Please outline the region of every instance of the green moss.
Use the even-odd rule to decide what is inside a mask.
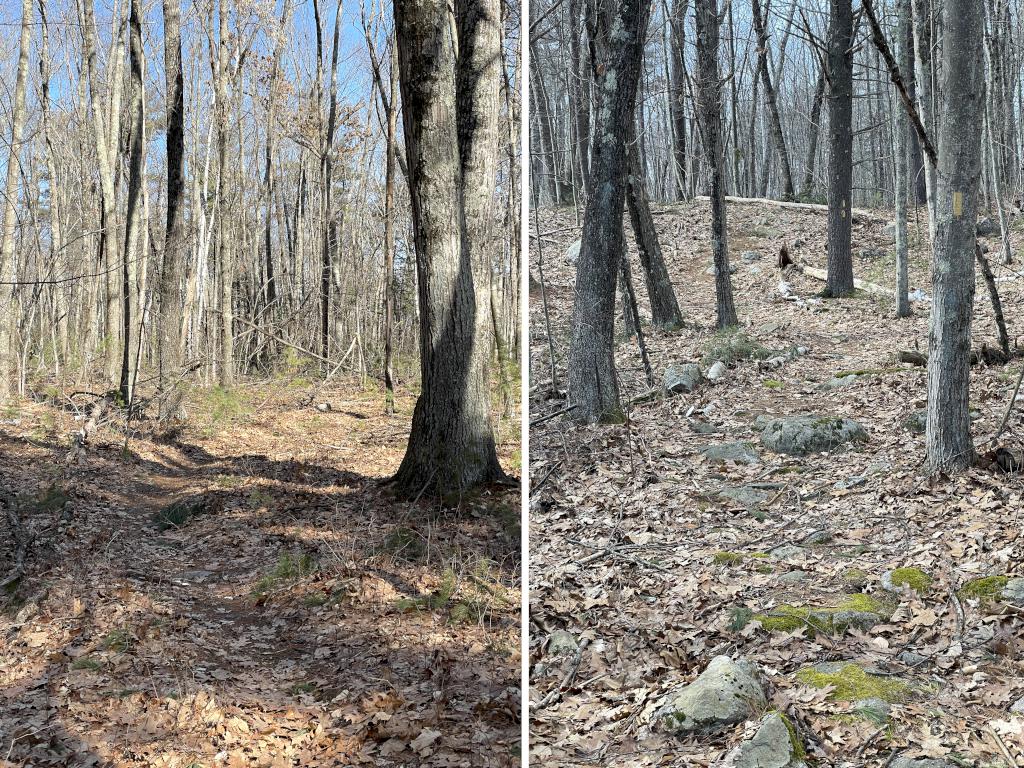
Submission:
[[[914,592],[922,593],[927,591],[931,587],[933,580],[931,576],[920,569],[913,567],[906,567],[893,570],[890,576],[893,585],[898,586],[908,585]]]
[[[771,389],[779,389],[783,387],[783,382],[778,380],[771,379],[767,379],[762,382],[764,387]]]
[[[71,665],[71,668],[75,670],[86,670],[95,671],[101,668],[102,664],[97,660],[87,656],[83,656],[74,660]]]
[[[791,632],[801,628],[807,628],[812,635],[817,632],[832,634],[842,632],[855,621],[848,614],[876,614],[883,617],[891,615],[893,606],[866,594],[857,593],[846,595],[834,605],[818,606],[802,606],[783,604],[764,614],[756,614],[752,617],[759,621],[763,629],[770,632]]]
[[[297,557],[287,552],[280,555],[277,563],[272,571],[261,578],[254,587],[253,594],[258,595],[263,595],[284,582],[296,581],[312,573],[318,568],[318,564],[312,555],[304,553]]]
[[[798,671],[796,677],[798,681],[816,688],[835,687],[828,697],[832,701],[855,701],[875,698],[890,702],[906,701],[910,693],[910,685],[896,678],[869,674],[856,664],[844,664],[835,671],[822,671],[813,667],[808,667]]]
[[[795,727],[788,717],[783,712],[775,712],[786,727],[789,734],[793,752],[793,757],[798,760],[803,760],[806,756],[806,751],[804,746]]]
[[[855,587],[858,589],[862,588],[867,582],[869,578],[866,572],[857,568],[850,568],[845,570],[841,576],[842,581],[847,584]]]
[[[715,564],[730,565],[736,565],[743,562],[745,557],[742,553],[725,551],[719,551],[714,556],[713,560]]]
[[[702,357],[703,362],[708,365],[720,360],[728,366],[740,360],[755,359],[763,360],[771,356],[771,351],[752,339],[740,327],[731,327],[726,329],[719,331],[705,344]]]
[[[1009,578],[1005,576],[990,576],[971,580],[958,590],[959,597],[977,600],[983,604],[998,599]]]

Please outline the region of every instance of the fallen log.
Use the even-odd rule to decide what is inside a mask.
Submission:
[[[854,288],[870,294],[882,296],[890,296],[894,292],[875,284],[856,278],[854,278]],[[810,277],[823,281],[827,281],[827,271],[823,269],[819,269],[802,263],[793,262],[791,267]]]
[[[820,213],[828,211],[828,206],[824,204],[804,203],[774,200],[766,198],[748,198],[732,196],[726,196],[725,200],[729,203],[744,205],[767,205],[787,209],[800,210]],[[868,220],[887,223],[891,219],[885,214],[862,208],[851,208],[852,217]],[[709,201],[709,196],[696,196],[694,200]]]

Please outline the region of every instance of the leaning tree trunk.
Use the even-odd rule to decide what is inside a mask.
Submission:
[[[627,166],[626,143],[634,117],[637,89],[650,8],[645,0],[595,0],[587,15],[597,99],[591,160],[591,176],[593,193],[587,201],[577,268],[568,362],[569,400],[575,407],[572,418],[585,423],[622,421],[622,417],[614,359],[615,288],[624,246],[623,217]]]
[[[626,201],[650,300],[653,325],[665,328],[679,327],[682,323],[682,317],[663,257],[644,186],[639,157],[639,150],[635,137],[635,131],[631,130],[628,146],[628,181]]]
[[[425,0],[417,3],[401,2],[394,4],[396,39],[398,47],[403,120],[413,221],[420,316],[421,395],[416,403],[407,451],[394,480],[402,496],[415,496],[426,491],[450,498],[474,486],[501,477],[490,420],[488,388],[483,369],[476,365],[477,304],[469,241],[465,239],[458,121],[476,118],[476,105],[457,98],[455,22],[448,4],[442,0]],[[498,70],[488,67],[479,74],[498,76]]]
[[[851,0],[832,0],[828,38],[828,66],[830,84],[829,103],[829,122],[827,276],[825,295],[839,297],[851,294],[854,289],[851,244],[852,151],[853,145],[852,115],[853,77],[853,17]]]
[[[160,277],[160,300],[159,335],[157,346],[160,388],[164,390],[175,384],[174,378],[180,374],[182,358],[182,309],[180,290],[184,268],[184,254],[186,243],[184,232],[185,187],[183,174],[184,156],[184,96],[181,49],[180,14],[180,0],[163,0],[165,77],[167,113],[166,147],[167,163],[167,201],[166,226],[162,273]],[[180,400],[175,393],[165,391],[160,401],[160,418],[176,417],[180,411]]]
[[[942,79],[944,90],[935,203],[936,221],[934,245],[933,300],[929,329],[928,390],[926,441],[927,459],[930,470],[950,472],[967,469],[976,457],[970,433],[969,403],[971,323],[975,284],[974,264],[978,202],[980,191],[982,122],[984,113],[985,73],[982,61],[984,18],[982,0],[945,0],[943,10]]]
[[[16,230],[16,207],[18,200],[19,155],[26,115],[26,84],[33,17],[31,0],[22,0],[22,15],[18,61],[11,121],[12,125],[10,151],[7,158],[3,222],[3,228],[0,234],[0,294],[0,400],[10,399],[13,364],[16,354],[14,348],[14,327],[16,322],[14,312],[16,270],[14,262]]]
[[[703,0],[696,4],[695,22],[697,54],[697,108],[701,118],[701,134],[711,175],[712,248],[715,273],[717,324],[719,329],[733,326],[738,322],[733,299],[728,254],[726,209],[724,183],[723,152],[721,138],[721,91],[718,62],[719,34],[717,0]]]

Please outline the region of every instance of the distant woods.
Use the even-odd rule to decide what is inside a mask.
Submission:
[[[749,0],[720,4],[715,0],[669,0],[651,5],[625,0],[541,0],[530,5],[531,203],[535,206],[576,206],[583,218],[568,361],[568,397],[574,420],[585,422],[623,420],[614,361],[615,292],[622,292],[624,328],[638,339],[648,369],[623,239],[623,212],[627,209],[645,273],[654,327],[685,324],[666,274],[656,233],[644,224],[648,201],[671,202],[706,195],[712,218],[707,259],[714,281],[717,328],[742,323],[744,308],[733,303],[726,196],[823,204],[827,210],[826,298],[846,298],[855,292],[852,232],[853,206],[895,208],[896,316],[907,317],[908,218],[919,223],[932,249],[927,439],[929,467],[939,470],[960,470],[974,461],[967,402],[976,257],[987,278],[1005,357],[1009,353],[996,288],[982,250],[976,247],[975,220],[986,210],[997,219],[1001,262],[1013,261],[1008,211],[1024,190],[1022,115],[1024,109],[1023,15],[1017,0],[830,0],[827,4],[790,0]]]
[[[136,399],[136,389],[165,416],[177,413],[175,390],[184,383],[231,385],[237,377],[306,367],[323,376],[352,375],[366,381],[418,384],[424,274],[417,275],[418,234],[408,191],[416,173],[405,128],[391,5],[320,0],[221,0],[96,3],[92,0],[8,4],[0,31],[4,44],[0,158],[5,185],[0,253],[0,391],[27,394],[43,382],[116,393],[125,404]],[[488,177],[470,219],[474,227],[468,288],[472,296],[477,366],[488,381],[507,378],[519,345],[518,8],[497,2],[488,5],[493,42],[488,113],[492,118],[480,173]]]

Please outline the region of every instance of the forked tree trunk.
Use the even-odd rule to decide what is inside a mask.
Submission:
[[[421,393],[415,408],[407,452],[394,479],[401,495],[414,497],[427,491],[450,499],[474,486],[501,477],[491,424],[487,382],[474,352],[477,304],[469,243],[463,237],[464,226],[458,121],[475,119],[477,114],[463,112],[457,99],[456,52],[459,42],[454,37],[456,24],[448,4],[442,0],[425,0],[416,3],[400,2],[394,5],[396,38],[398,46],[403,118],[413,221],[420,316]],[[497,74],[497,70],[485,69],[480,74]]]
[[[614,359],[615,289],[624,247],[623,220],[627,168],[626,141],[631,132],[644,42],[649,19],[650,4],[644,0],[594,0],[587,16],[595,78],[596,110],[591,161],[592,195],[587,201],[577,267],[568,362],[569,400],[575,407],[572,418],[584,423],[622,421]]]
[[[13,342],[15,287],[16,272],[14,263],[18,197],[19,155],[26,115],[26,84],[33,17],[31,0],[22,0],[22,15],[18,61],[11,121],[12,125],[10,152],[7,158],[3,222],[3,228],[0,232],[0,298],[0,401],[9,399],[16,355]]]
[[[670,278],[663,257],[644,186],[639,159],[639,150],[634,135],[630,136],[628,147],[628,181],[626,201],[644,275],[652,312],[652,323],[663,328],[673,328],[682,325],[682,317]]]
[[[828,38],[828,60],[830,87],[829,102],[829,123],[827,273],[826,296],[839,297],[851,294],[854,289],[851,247],[852,163],[853,136],[852,125],[853,65],[853,17],[851,0],[832,0]]]
[[[980,194],[982,121],[985,109],[985,72],[982,63],[984,16],[982,0],[945,0],[943,7],[942,79],[944,90],[935,202],[936,221],[934,245],[933,296],[929,335],[926,447],[929,468],[933,471],[956,472],[972,465],[975,454],[970,432],[969,405],[971,322],[975,285],[974,267],[978,200]]]
[[[167,162],[167,203],[166,226],[162,273],[160,277],[160,302],[159,335],[157,346],[160,387],[164,389],[174,384],[181,368],[182,352],[182,308],[180,290],[184,267],[185,238],[184,233],[184,218],[185,189],[183,175],[184,153],[184,95],[182,66],[179,0],[163,0],[165,74],[167,114],[166,148]],[[180,400],[175,393],[166,392],[161,399],[160,418],[176,417],[180,411]]]
[[[712,216],[712,246],[715,275],[717,327],[721,329],[736,325],[738,321],[733,298],[729,265],[724,177],[724,162],[721,135],[721,89],[718,64],[719,34],[717,0],[702,0],[696,4],[697,86],[697,107],[701,120],[701,134],[711,175],[710,199]]]

